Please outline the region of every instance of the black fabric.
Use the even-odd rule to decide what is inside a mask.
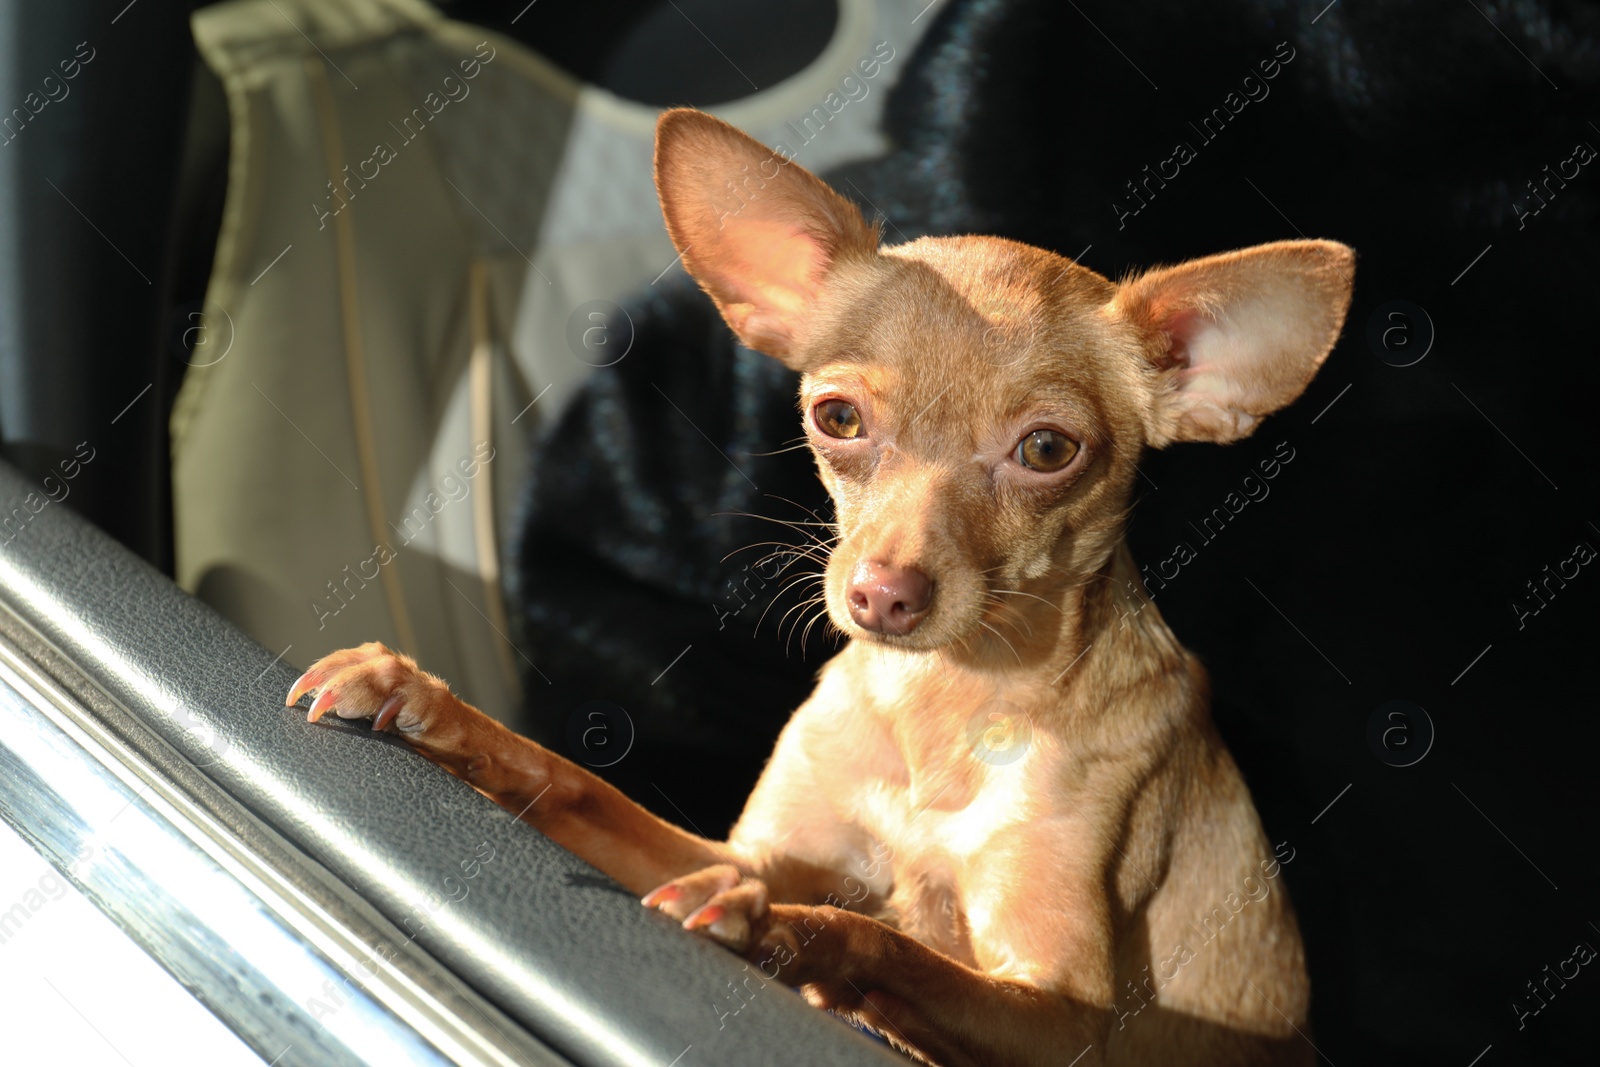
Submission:
[[[572,758],[602,770],[626,792],[664,816],[720,838],[764,761],[780,718],[803,700],[832,645],[824,625],[804,626],[822,610],[804,603],[816,590],[816,559],[785,553],[784,545],[806,546],[832,514],[807,450],[800,449],[796,376],[765,356],[737,346],[710,304],[682,277],[663,282],[627,305],[637,353],[593,374],[578,401],[543,439],[523,508],[531,517],[518,548],[513,595],[523,608],[524,643],[540,672],[526,678],[535,733]],[[597,701],[621,708],[634,734],[633,750],[607,767],[615,752],[587,748],[578,729]]]
[[[1600,8],[1573,3],[1074,5],[1045,0],[958,0],[942,10],[890,99],[891,157],[836,172],[836,187],[886,216],[889,241],[926,233],[993,232],[1044,245],[1115,278],[1132,269],[1296,235],[1341,239],[1359,250],[1355,299],[1342,342],[1300,402],[1233,449],[1187,445],[1149,456],[1130,535],[1136,559],[1156,566],[1186,543],[1196,554],[1155,597],[1178,636],[1209,663],[1218,722],[1245,771],[1271,835],[1298,850],[1286,873],[1308,938],[1317,1044],[1333,1061],[1465,1064],[1491,1043],[1493,1063],[1575,1064],[1592,1060],[1585,1024],[1600,997],[1600,979],[1539,986],[1545,1009],[1527,987],[1599,935],[1583,910],[1600,882],[1594,849],[1593,753],[1599,740],[1587,678],[1600,578],[1570,572],[1577,542],[1600,547],[1593,427],[1597,162],[1552,180],[1579,142],[1600,148],[1592,106],[1600,65]],[[727,468],[798,433],[789,376],[756,369],[715,324],[703,296],[652,294],[636,352],[593,380],[559,430],[537,446],[519,582],[536,659],[564,691],[531,686],[533,714],[558,737],[591,677],[639,724],[639,744],[608,773],[664,815],[717,833],[737,811],[751,777],[828,645],[782,660],[778,633],[707,632],[715,592],[733,571],[719,556],[742,539],[711,516],[729,506],[790,517]],[[1395,698],[1424,707],[1437,734],[1426,757],[1410,768],[1383,763],[1368,740],[1369,723]],[[1264,496],[1208,537],[1197,528],[1282,443],[1294,454]],[[1383,340],[1394,300],[1423,308],[1435,335],[1426,359],[1406,368]],[[752,478],[798,494],[810,460],[791,452]],[[1179,142],[1193,150],[1174,178],[1149,181]],[[649,384],[659,382],[716,444],[695,435]],[[1411,314],[1400,329],[1421,350],[1429,323]],[[695,647],[658,683],[651,679],[691,641]],[[778,420],[757,428],[733,417],[760,411]],[[655,790],[677,768],[681,785]]]
[[[515,7],[490,0],[440,0],[439,6],[452,17],[488,26],[528,45],[581,80],[629,99],[664,108],[690,99],[703,108],[738,100],[800,73],[820,55],[834,37],[839,7],[834,0],[768,0],[759,6],[721,0],[683,0],[667,4],[657,0],[606,0],[603,34],[595,32],[595,8],[591,5],[550,3]]]
[[[396,740],[352,724],[307,724],[304,711],[281,706],[296,672],[66,507],[46,503],[17,535],[0,544],[0,601],[252,813],[325,866],[474,988],[577,1064],[672,1063],[693,1045],[692,1063],[793,1064],[902,1062],[781,986],[763,983],[734,956],[642,908],[630,894]],[[0,462],[0,515],[28,509],[41,487],[13,467]],[[461,863],[484,858],[485,841],[494,855],[467,882]]]

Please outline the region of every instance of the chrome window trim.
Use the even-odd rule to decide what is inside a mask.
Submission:
[[[96,714],[0,635],[0,765],[0,816],[258,1053],[278,1064],[445,1063],[547,1067],[567,1063],[471,992],[372,909],[363,909],[360,934],[291,876],[264,859],[223,822],[170,781],[161,768],[99,720]],[[257,939],[253,958],[232,950],[230,940],[245,934]],[[453,988],[443,997],[428,989],[443,976]],[[218,914],[218,900],[230,900],[234,919]],[[169,748],[152,734],[144,740]],[[118,797],[110,815],[101,809]]]

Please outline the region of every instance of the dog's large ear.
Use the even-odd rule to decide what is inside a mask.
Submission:
[[[1163,377],[1148,421],[1150,443],[1159,446],[1176,441],[1232,441],[1248,436],[1265,416],[1298,398],[1336,342],[1351,299],[1354,252],[1347,246],[1332,241],[1302,240],[1267,244],[1158,269],[1121,284],[1113,308],[1146,332],[1149,356]]]
[[[806,170],[717,118],[689,109],[673,109],[662,114],[656,127],[655,178],[666,226],[686,268],[714,300],[728,324],[743,343],[800,370],[808,316],[827,274],[844,258],[872,256],[878,236],[852,204]]]

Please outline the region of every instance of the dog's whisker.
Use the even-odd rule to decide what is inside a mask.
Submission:
[[[788,519],[742,510],[725,510],[712,513],[714,517],[728,517],[747,518],[793,526],[807,526],[832,527],[836,524],[822,520],[812,512],[808,511],[816,520],[811,522],[795,519]]]
[[[783,542],[797,549],[801,548],[822,553],[824,555],[830,554],[837,542],[837,537],[823,539],[810,531],[797,529],[796,532],[806,539],[799,542]]]
[[[997,623],[1002,623],[1012,627],[1020,638],[1031,640],[1034,635],[1031,624],[1011,605],[998,603],[994,605],[996,613],[993,617]],[[1006,613],[1010,613],[1011,617],[1007,617]]]
[[[795,635],[805,620],[804,612],[815,606],[822,605],[824,613],[826,610],[824,598],[817,596],[808,599],[796,605],[788,611],[780,622],[780,632],[782,623],[797,611],[800,615],[791,626],[788,636],[785,640],[785,655],[788,655]],[[802,638],[802,655],[804,651],[804,642]]]
[[[1022,658],[1010,641],[999,630],[980,619],[978,621],[980,626],[992,633],[1010,650],[1020,666],[1023,664]]]
[[[808,572],[793,578],[775,593],[758,619],[754,632],[758,633],[761,625],[772,609],[788,591],[812,581],[821,582],[824,576],[821,572]],[[787,617],[788,611],[778,622],[780,637],[783,618]],[[801,607],[810,601],[802,601]]]
[[[815,559],[820,562],[826,562],[826,556],[818,555],[819,550],[815,545],[795,544],[778,541],[759,541],[734,549],[721,558],[720,562],[726,562],[735,555],[759,548],[774,547],[778,550],[769,553],[749,566],[758,567],[772,560],[781,558],[787,555],[800,556]]]
[[[1013,627],[1020,637],[1025,629],[1027,638],[1032,639],[1034,632],[1032,626],[1025,613],[1019,606],[999,599],[992,590],[986,590],[983,595],[984,612],[991,615],[997,621]]]
[[[806,624],[805,629],[801,636],[802,654],[808,640],[811,629],[817,622],[828,619],[828,613],[825,606]]]
[[[1000,595],[1012,595],[1034,599],[1064,614],[1064,610],[1059,604],[1040,596],[1020,590],[993,588],[989,592]]]
[[[779,619],[777,625],[781,637],[782,628],[785,621],[797,611],[802,611],[822,601],[821,593],[804,599],[788,608]],[[762,620],[758,620],[758,627],[768,612],[763,612]],[[770,604],[768,610],[770,611]]]
[[[802,655],[809,639],[809,634],[816,623],[826,616],[826,611],[825,608],[809,616],[805,622],[800,637],[800,643],[802,647]]]
[[[833,523],[825,522],[815,511],[779,494],[769,493],[765,495],[772,499],[778,500],[788,504],[806,513],[823,525],[834,525]]]
[[[793,578],[775,595],[775,599],[791,589],[809,582],[815,582],[819,584],[825,584],[825,573],[819,572],[808,572]]]
[[[752,565],[758,567],[769,563],[787,561],[791,563],[804,559],[825,567],[828,561],[828,556],[813,548],[784,548],[768,554]],[[788,568],[784,567],[773,574],[768,580],[774,580],[781,576]]]
[[[742,511],[725,511],[714,513],[718,517],[748,518],[784,526],[809,539],[816,544],[829,544],[838,540],[838,534],[833,524],[822,522],[806,522],[802,520],[791,520]],[[834,535],[824,540],[811,527],[816,527],[835,531]]]
[[[780,638],[782,635],[784,622],[795,612],[803,610],[817,601],[815,596],[803,600],[785,610],[776,624]],[[769,604],[758,620],[754,631],[759,634],[759,629],[774,604]]]
[[[785,446],[769,452],[753,452],[745,454],[754,457],[769,457],[803,449],[808,447],[807,437],[803,435],[796,438],[792,438],[785,442]]]

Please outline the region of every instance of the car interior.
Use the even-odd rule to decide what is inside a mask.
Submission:
[[[687,938],[596,872],[392,739],[355,725],[309,730],[281,699],[299,671],[173,583],[170,413],[194,344],[185,339],[211,270],[228,184],[229,117],[221,83],[196,54],[188,4],[147,2],[112,22],[116,5],[30,5],[3,16],[13,55],[94,55],[83,72],[113,86],[61,121],[13,131],[32,155],[4,181],[11,277],[0,313],[10,337],[0,361],[0,420],[7,440],[0,498],[28,523],[10,527],[0,574],[6,691],[26,719],[7,720],[0,808],[32,846],[64,867],[108,826],[62,768],[32,755],[12,729],[80,744],[77,775],[91,769],[172,840],[101,845],[99,861],[74,868],[80,888],[265,1061],[282,1064],[400,1063],[872,1063],[895,1059],[882,1045],[809,1008],[789,990],[771,990],[731,955]],[[672,61],[682,50],[656,47],[667,4],[608,4],[601,34],[587,9],[549,4],[516,25],[507,4],[450,4],[451,17],[543,40],[548,58],[574,74],[640,102],[731,99],[746,87],[727,67]],[[761,11],[730,4],[688,4],[731,48],[759,30],[763,84],[809,62],[830,37],[831,3],[789,2]],[[31,512],[22,502],[84,440],[92,476],[67,482],[70,504]],[[116,252],[108,261],[106,238],[85,219],[116,219]],[[773,24],[791,26],[792,55],[769,46]],[[71,199],[40,174],[71,175]]]
[[[1212,715],[1287,871],[1313,989],[1306,1039],[1320,1063],[1590,1064],[1597,980],[1570,969],[1596,955],[1593,754],[1600,737],[1589,680],[1600,475],[1588,438],[1600,370],[1586,313],[1595,292],[1600,11],[1564,2],[1063,5],[1053,0],[84,0],[0,6],[0,1017],[19,1062],[349,1064],[811,1065],[907,1062],[887,1045],[662,915],[385,731],[284,705],[292,683],[323,654],[375,640],[409,653],[474,706],[592,770],[662,818],[715,839],[731,825],[788,716],[838,645],[784,568],[820,547],[831,515],[796,419],[796,374],[737,342],[676,257],[652,188],[651,135],[661,108],[697,106],[795,157],[879,222],[886,245],[927,235],[996,234],[1065,255],[1108,278],[1268,241],[1328,237],[1356,249],[1354,296],[1338,345],[1299,399],[1236,445],[1146,452],[1125,537],[1161,616],[1210,673]]]

